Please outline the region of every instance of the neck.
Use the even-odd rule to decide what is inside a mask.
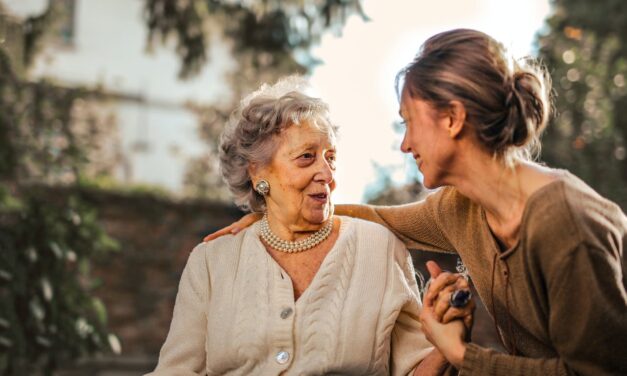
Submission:
[[[482,206],[485,211],[489,226],[496,237],[507,249],[517,241],[519,228],[527,201],[531,194],[554,178],[554,174],[548,169],[531,162],[519,161],[512,167],[507,166],[503,161],[492,157],[484,152],[478,152],[468,156],[467,160],[458,162],[458,168],[449,177],[447,184],[454,186],[465,196]]]
[[[284,240],[291,241],[297,241],[309,237],[313,233],[320,230],[332,218],[331,216],[321,223],[311,223],[302,218],[295,221],[288,220],[268,209],[267,215],[268,221],[271,231],[278,237]]]
[[[501,161],[491,158],[477,160],[461,169],[459,174],[451,179],[451,185],[455,186],[461,193],[483,207],[485,211],[497,221],[504,222],[522,213],[527,197],[525,190],[521,182],[521,172],[523,168],[520,164],[513,167],[508,167]]]

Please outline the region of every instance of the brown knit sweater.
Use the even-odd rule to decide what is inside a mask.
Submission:
[[[444,188],[430,195],[423,201],[406,205],[385,207],[350,205],[339,205],[335,212],[377,222],[387,226],[411,248],[443,252],[457,252],[465,264],[480,296],[495,320],[510,355],[468,344],[461,370],[461,374],[482,375],[627,375],[627,280],[625,274],[627,235],[627,219],[618,206],[600,196],[571,173],[564,172],[561,179],[545,186],[530,196],[523,214],[518,243],[510,249],[501,252],[488,226],[483,209],[451,187]]]

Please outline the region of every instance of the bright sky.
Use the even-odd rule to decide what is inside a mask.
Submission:
[[[399,150],[401,136],[393,132],[392,123],[398,119],[398,105],[394,88],[395,74],[414,57],[423,41],[435,33],[454,28],[473,28],[486,32],[505,44],[516,57],[532,54],[534,37],[537,31],[541,29],[550,8],[547,0],[451,0],[429,1],[405,0],[366,0],[363,8],[372,21],[364,22],[358,17],[352,17],[347,24],[341,37],[327,36],[313,53],[325,62],[314,70],[311,80],[313,85],[323,99],[330,105],[334,121],[340,125],[340,138],[338,142],[338,184],[334,196],[335,203],[357,202],[363,199],[365,189],[377,180],[373,163],[390,168],[395,182],[400,184],[406,182],[406,176],[417,169],[412,160],[407,161]]]

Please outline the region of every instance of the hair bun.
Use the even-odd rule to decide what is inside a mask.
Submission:
[[[534,67],[524,69],[517,66],[517,70],[511,75],[511,79],[506,84],[506,92],[505,109],[507,113],[507,120],[505,124],[504,135],[506,139],[502,141],[506,144],[516,146],[523,146],[536,139],[546,126],[549,114],[549,105],[548,94],[546,89],[544,83],[548,79],[544,70]]]

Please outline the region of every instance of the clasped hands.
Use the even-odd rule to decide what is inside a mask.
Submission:
[[[450,299],[453,292],[457,290],[470,291],[469,282],[463,275],[443,271],[434,261],[430,261],[426,264],[431,277],[423,299],[423,308],[420,315],[422,328],[428,340],[433,343],[436,347],[449,362],[459,369],[463,361],[466,347],[465,339],[469,337],[473,322],[473,314],[476,304],[472,298],[465,306],[458,308],[451,306]]]

